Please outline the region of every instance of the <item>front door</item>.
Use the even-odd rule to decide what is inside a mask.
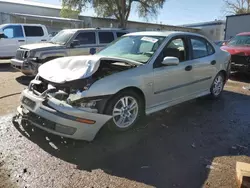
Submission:
[[[22,26],[20,25],[10,25],[3,28],[4,38],[1,38],[0,41],[0,57],[11,57],[15,56],[17,49],[22,45],[26,44],[26,41],[23,32]]]
[[[153,93],[154,91],[152,104],[155,105],[150,107],[154,107],[167,104],[168,103],[176,103],[181,100],[185,100],[185,99],[190,93],[190,83],[193,83],[192,76],[192,61],[189,60],[189,53],[187,49],[187,43],[185,38],[180,37],[176,37],[169,42],[163,50],[159,57],[157,59],[154,65],[154,74],[153,78],[154,82]],[[180,60],[179,65],[165,66],[161,64],[164,58],[169,56],[176,57]]]
[[[69,55],[72,56],[87,55],[94,54],[99,51],[97,44],[96,32],[92,31],[83,31],[79,33],[78,33],[74,39],[73,38],[72,42],[77,40],[78,44],[70,47],[70,51]]]

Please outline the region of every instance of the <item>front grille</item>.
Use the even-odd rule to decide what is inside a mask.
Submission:
[[[248,56],[233,55],[231,57],[231,61],[235,63],[236,64],[249,65],[250,63],[250,57]]]
[[[24,58],[28,58],[27,57],[28,50],[20,49],[18,49],[16,53],[16,59],[21,60],[26,59]]]

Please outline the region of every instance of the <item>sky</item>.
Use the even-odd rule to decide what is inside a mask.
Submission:
[[[204,0],[200,1],[196,0],[167,0],[163,8],[159,12],[159,14],[156,19],[149,19],[149,22],[155,23],[159,23],[173,25],[178,25],[196,23],[200,22],[213,21],[216,19],[225,19],[224,9],[224,4],[223,0]],[[130,15],[129,20],[137,21],[141,21],[145,22],[146,20],[138,17],[135,9],[133,9]],[[49,4],[58,5],[62,4],[60,0],[29,0]],[[92,9],[89,9],[82,12],[81,15],[92,16],[96,16]]]

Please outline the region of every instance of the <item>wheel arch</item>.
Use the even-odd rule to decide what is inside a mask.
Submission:
[[[132,91],[139,95],[141,97],[142,97],[143,108],[144,108],[143,110],[145,111],[146,102],[145,97],[145,95],[142,90],[137,87],[133,86],[129,86],[129,87],[124,88],[120,90],[114,94],[110,97],[109,98],[107,101],[103,110],[103,112],[106,112],[107,106],[110,100],[112,100],[113,96],[117,95],[122,92],[127,91]]]
[[[219,71],[217,75],[221,73],[222,75],[223,73],[224,78],[224,82],[225,84],[228,78],[228,75],[226,71],[224,70],[220,70],[222,71]]]

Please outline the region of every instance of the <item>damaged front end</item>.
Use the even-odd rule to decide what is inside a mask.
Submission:
[[[64,57],[60,63],[55,66],[50,66],[50,70],[45,63],[39,68],[39,72],[35,79],[30,82],[29,87],[22,92],[22,103],[18,110],[21,115],[27,119],[34,125],[49,132],[59,135],[76,139],[81,139],[90,141],[93,140],[96,134],[103,125],[112,118],[112,116],[104,114],[104,108],[111,95],[99,96],[87,96],[88,91],[95,82],[109,75],[135,67],[135,65],[129,64],[112,59],[110,60],[98,58],[98,61],[83,61],[80,65],[78,61],[70,61],[75,58],[67,58],[68,63],[64,62]],[[79,69],[85,73],[80,76],[79,77]],[[74,74],[70,73],[73,69]]]
[[[231,55],[231,59],[232,63],[231,67],[232,71],[233,71],[250,72],[250,56],[244,53],[237,53],[239,54],[235,54]]]
[[[36,57],[33,57],[34,53],[34,52],[27,49],[23,49],[21,48],[17,50],[15,58],[12,58],[11,61],[11,66],[16,69],[20,71],[24,74],[30,76],[35,76],[38,72],[38,68],[43,62]]]

